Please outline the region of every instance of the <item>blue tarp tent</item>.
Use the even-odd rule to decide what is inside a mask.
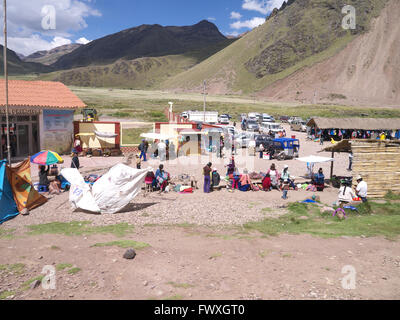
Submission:
[[[8,163],[4,160],[0,162],[0,224],[7,220],[12,218],[19,214],[15,201],[13,197],[13,193],[9,182],[6,173],[6,163]]]

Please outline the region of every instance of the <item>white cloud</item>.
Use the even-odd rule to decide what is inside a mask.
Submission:
[[[230,20],[231,19],[238,20],[242,18],[242,15],[238,12],[232,11],[234,12],[231,12]]]
[[[63,45],[72,43],[70,39],[65,38],[61,37],[54,37],[50,42],[42,38],[37,34],[27,37],[7,37],[8,43],[8,48],[16,52],[27,56],[37,51],[50,50],[56,47]],[[1,43],[4,43],[4,37],[0,38]]]
[[[83,37],[79,38],[77,41],[76,39],[76,43],[85,45],[86,44],[92,41],[85,38],[86,37]]]
[[[244,28],[251,29],[257,27],[265,22],[265,18],[257,17],[251,18],[253,19],[242,21],[237,21],[231,24],[230,25],[231,28],[237,30]]]
[[[212,17],[208,17],[207,20],[212,21],[216,21],[216,18]]]
[[[280,8],[282,4],[285,0],[243,0],[242,7],[243,9],[252,11],[256,11],[260,13],[265,15],[269,12],[273,10],[275,8]]]
[[[48,50],[61,44],[73,43],[68,38],[72,37],[74,33],[87,27],[85,19],[91,16],[101,16],[100,12],[91,6],[92,0],[19,0],[17,1],[9,1],[7,5],[8,35],[9,48],[19,53],[26,54],[30,54],[39,50]],[[56,29],[44,30],[42,26],[42,22],[44,15],[42,12],[42,7],[51,5],[55,7],[55,19]],[[0,26],[1,33],[4,27]]]
[[[233,32],[229,32],[225,33],[226,36],[230,36],[235,37],[239,36],[240,33],[236,31],[231,31]]]

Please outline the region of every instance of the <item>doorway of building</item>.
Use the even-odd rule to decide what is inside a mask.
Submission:
[[[18,115],[18,116],[9,116],[9,128],[7,128],[5,116],[1,116],[0,120],[0,134],[1,138],[0,159],[7,159],[7,132],[9,129],[10,137],[10,145],[11,157],[17,159],[23,159],[40,151],[39,130],[38,115]]]

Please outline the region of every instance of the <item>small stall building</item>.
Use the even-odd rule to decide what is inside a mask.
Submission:
[[[353,163],[352,170],[353,184],[359,174],[368,185],[368,197],[375,198],[382,198],[390,191],[396,193],[400,193],[400,141],[396,140],[368,140],[360,139],[350,140],[345,139],[320,151],[325,151],[332,152],[332,159],[335,152],[342,152],[353,153]],[[332,162],[331,179],[333,171],[333,164]]]
[[[309,120],[307,124],[311,134],[318,135],[318,132],[322,131],[324,138],[332,138],[335,140],[340,140],[354,138],[363,138],[376,139],[380,134],[382,132],[390,133],[391,138],[400,139],[400,119],[396,118],[328,118],[316,117]]]
[[[21,160],[42,150],[47,149],[63,154],[71,152],[74,130],[73,122],[75,109],[87,107],[70,89],[60,82],[38,81],[8,80],[9,112],[9,129],[6,125],[5,90],[0,90],[0,134],[1,138],[0,159],[7,158],[7,141],[6,137],[8,129],[10,134],[10,138],[11,156],[13,160]],[[0,88],[5,88],[5,80],[0,80]]]

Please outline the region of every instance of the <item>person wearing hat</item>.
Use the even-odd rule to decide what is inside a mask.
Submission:
[[[368,187],[366,182],[364,181],[363,180],[361,176],[359,175],[357,178],[357,182],[358,184],[356,188],[356,194],[361,198],[363,203],[367,202],[367,193]]]
[[[291,178],[290,173],[288,170],[288,165],[285,165],[283,170],[282,171],[280,178],[281,182],[287,181],[290,187],[293,187],[291,188],[296,189],[296,185],[295,187],[294,183]]]

